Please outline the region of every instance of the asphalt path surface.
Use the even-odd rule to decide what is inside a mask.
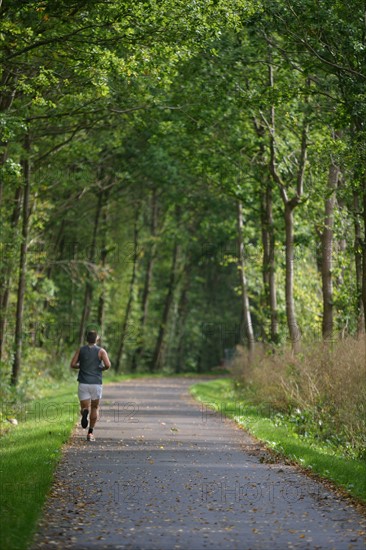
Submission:
[[[257,441],[220,414],[219,407],[216,413],[193,401],[188,390],[194,379],[171,378],[167,379],[140,379],[104,387],[101,415],[95,431],[96,442],[86,442],[86,430],[76,427],[57,470],[56,475],[33,546],[34,550],[47,548],[157,550],[170,549],[254,550],[297,549],[365,549],[365,517],[349,502],[292,466],[273,462]]]

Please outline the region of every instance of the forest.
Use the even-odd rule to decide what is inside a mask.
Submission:
[[[239,345],[251,362],[258,348],[273,356],[285,348],[295,355],[313,347],[365,340],[366,292],[366,8],[364,0],[143,0],[139,1],[61,0],[0,1],[1,94],[0,99],[0,207],[1,213],[0,330],[1,391],[30,383],[38,377],[60,378],[68,369],[71,354],[83,341],[87,329],[97,329],[116,372],[181,373],[207,373],[229,363]]]

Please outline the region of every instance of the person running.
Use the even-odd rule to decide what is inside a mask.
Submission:
[[[70,367],[74,369],[79,369],[78,378],[78,396],[80,401],[81,425],[84,429],[89,426],[87,437],[87,441],[96,441],[93,432],[98,417],[99,407],[99,403],[102,396],[102,372],[109,369],[112,366],[106,350],[96,345],[99,338],[97,331],[93,330],[87,333],[87,345],[83,346],[76,351],[71,361]],[[90,421],[87,420],[90,413]]]

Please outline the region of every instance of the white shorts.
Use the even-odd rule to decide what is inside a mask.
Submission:
[[[101,399],[102,395],[102,385],[95,384],[91,384],[79,383],[78,388],[78,396],[80,401],[85,400],[92,400]]]

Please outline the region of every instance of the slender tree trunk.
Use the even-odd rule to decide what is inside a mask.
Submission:
[[[62,251],[64,235],[65,225],[66,227],[66,222],[65,218],[62,218],[59,229],[57,233],[56,239],[54,243],[52,243],[54,248],[56,257],[60,259],[62,258]],[[54,267],[52,263],[48,266],[47,271],[47,279],[52,279]],[[45,302],[45,309],[47,309],[47,302]]]
[[[275,240],[273,216],[273,208],[272,187],[270,181],[267,181],[265,191],[262,198],[262,232],[263,254],[263,280],[267,302],[269,306],[271,323],[270,326],[270,341],[274,343],[278,342],[278,334],[279,330],[278,323],[277,298],[275,274]]]
[[[80,323],[79,336],[79,345],[82,345],[85,338],[85,331],[90,314],[93,292],[93,286],[89,269],[91,266],[88,267],[87,278],[84,296],[84,299],[82,315]],[[94,264],[95,261],[99,223],[103,202],[103,191],[100,191],[98,195],[93,231],[91,246],[88,260],[89,264]]]
[[[130,316],[132,309],[133,299],[137,270],[138,248],[138,206],[136,206],[135,220],[134,225],[134,248],[133,265],[129,289],[129,295],[126,307],[124,319],[120,339],[120,344],[118,350],[115,364],[115,368],[116,372],[120,372],[121,362],[123,357],[123,353],[125,348],[125,342],[128,330],[128,324]]]
[[[187,274],[187,268],[186,268],[182,291],[180,297],[179,301],[177,314],[178,324],[178,329],[176,337],[177,346],[175,366],[175,372],[179,373],[183,371],[184,365],[185,337],[184,339],[186,322],[188,314],[188,294],[191,280]]]
[[[151,220],[150,233],[152,240],[152,244],[145,276],[144,289],[142,299],[142,314],[141,321],[142,333],[143,331],[147,320],[149,303],[150,291],[152,279],[153,267],[154,262],[156,253],[156,241],[155,241],[157,225],[157,207],[156,190],[154,189],[152,194],[151,213]]]
[[[104,333],[105,315],[105,280],[104,273],[106,265],[106,261],[108,253],[107,242],[107,232],[108,204],[109,190],[105,190],[105,195],[104,204],[102,208],[102,224],[101,231],[102,235],[101,244],[101,257],[102,279],[100,284],[101,288],[98,301],[98,305],[97,322],[99,329],[101,337]]]
[[[359,194],[355,190],[353,195],[354,209],[354,230],[355,234],[354,249],[355,262],[356,282],[357,302],[356,306],[357,322],[357,332],[359,336],[365,333],[365,319],[364,317],[365,313],[362,296],[362,283],[363,279],[362,274],[362,261],[363,263],[362,254],[362,239],[361,226],[359,218],[360,212]]]
[[[263,282],[265,293],[267,300],[268,305],[269,303],[269,266],[270,244],[270,239],[267,221],[267,189],[261,188],[261,225],[262,243],[263,249],[262,268],[262,272]]]
[[[261,213],[262,243],[263,248],[262,273],[266,304],[270,312],[270,341],[274,343],[278,342],[278,334],[279,330],[278,323],[277,298],[275,274],[275,237],[273,215],[273,197],[271,180],[267,176],[264,183],[261,187],[260,195]],[[265,148],[264,144],[265,128],[260,122],[254,119],[254,127],[260,140],[259,152],[261,165],[265,166]]]
[[[246,265],[243,234],[243,220],[242,203],[238,200],[237,207],[238,245],[239,251],[239,270],[242,295],[242,311],[244,328],[250,359],[254,350],[254,344],[255,342],[250,310],[248,290],[246,275]]]
[[[328,189],[329,193],[327,193],[328,198],[325,199],[325,211],[324,226],[322,236],[322,281],[323,303],[322,335],[324,340],[332,338],[333,332],[333,281],[332,276],[333,254],[333,239],[334,211],[336,199],[336,191],[338,183],[339,172],[339,168],[332,162],[329,169],[328,182]]]
[[[179,249],[177,241],[175,241],[173,249],[172,262],[168,286],[168,291],[166,295],[162,318],[160,325],[154,352],[150,366],[151,373],[157,370],[163,365],[164,353],[164,341],[169,315],[174,293],[176,280],[176,268],[178,256],[178,249]]]
[[[8,153],[8,144],[6,143],[0,143],[0,146],[2,146],[4,150],[0,153],[0,166],[4,165],[6,161]],[[2,176],[0,174],[0,207],[3,201],[3,191],[4,185]]]
[[[297,351],[300,339],[300,333],[297,322],[295,310],[294,291],[294,228],[293,207],[290,201],[285,204],[285,225],[286,239],[285,243],[286,265],[286,281],[285,285],[286,289],[286,311],[289,334],[293,347],[294,351]]]
[[[11,259],[7,257],[3,257],[4,274],[2,282],[2,290],[0,298],[0,360],[2,359],[5,347],[6,328],[7,320],[7,314],[10,295],[10,291],[12,280],[12,274],[13,268]],[[14,233],[17,227],[21,213],[23,189],[20,185],[16,190],[13,212],[10,221],[10,226]]]
[[[152,282],[153,271],[156,253],[156,241],[157,219],[157,196],[156,189],[153,189],[151,200],[150,234],[152,242],[147,262],[142,298],[141,307],[142,312],[141,317],[140,333],[141,335],[139,345],[134,354],[131,368],[132,372],[136,371],[138,366],[144,355],[144,351],[145,329],[148,316],[149,301],[150,295],[150,290]]]
[[[267,218],[269,226],[269,265],[268,263],[269,271],[269,300],[271,316],[271,341],[276,344],[279,340],[278,310],[277,307],[277,296],[275,272],[275,238],[272,203],[272,189],[268,183],[268,191],[270,188],[270,197],[267,196]]]
[[[364,232],[364,236],[362,246],[362,271],[363,269],[362,278],[362,296],[364,316],[365,328],[366,332],[366,178],[364,178],[363,185],[363,216]]]
[[[100,335],[104,335],[105,315],[105,288],[104,279],[101,282],[101,290],[99,296],[98,303],[97,322],[99,329]],[[101,252],[101,266],[104,271],[106,264],[106,260],[108,251],[105,246]]]
[[[53,247],[55,251],[56,255],[60,247],[60,243],[62,243],[63,239],[64,232],[65,226],[65,218],[63,218],[60,225],[55,242],[53,243]],[[52,278],[54,266],[52,262],[48,265],[48,266],[46,270],[46,276],[48,280],[51,280]],[[49,307],[49,303],[47,299],[45,299],[43,305],[44,312],[45,311],[47,311]],[[62,257],[62,253],[59,253],[59,259],[63,258]],[[41,345],[42,347],[42,343],[41,341]]]
[[[294,225],[293,210],[300,204],[303,194],[305,170],[307,159],[307,141],[308,127],[306,113],[304,116],[302,126],[300,155],[299,153],[295,195],[289,200],[286,184],[282,179],[277,170],[276,140],[275,119],[275,108],[272,104],[270,114],[271,125],[270,132],[270,161],[269,168],[273,179],[279,188],[284,206],[284,212],[286,240],[286,309],[288,329],[292,346],[294,352],[298,351],[300,342],[300,333],[296,317],[294,295]],[[269,62],[269,86],[272,88],[274,84],[272,64]]]
[[[31,170],[30,152],[31,146],[29,132],[25,139],[25,158],[23,164],[24,177],[25,183],[23,200],[22,223],[22,240],[20,250],[19,277],[17,294],[16,321],[14,347],[14,355],[11,378],[11,385],[17,385],[19,378],[22,354],[23,334],[24,302],[26,285],[27,255],[29,227],[30,209]]]

